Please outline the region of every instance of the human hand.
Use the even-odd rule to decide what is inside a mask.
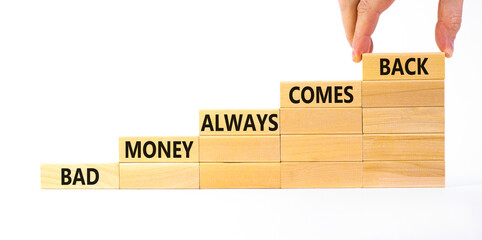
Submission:
[[[371,36],[375,30],[380,14],[390,7],[394,0],[339,0],[339,3],[344,27],[347,39],[352,47],[352,58],[354,62],[361,62],[363,53],[371,53],[373,50],[373,42]],[[440,0],[438,8],[438,21],[435,30],[435,39],[440,51],[445,52],[445,57],[452,57],[454,49],[454,42],[456,35],[460,28],[462,12],[463,0]]]

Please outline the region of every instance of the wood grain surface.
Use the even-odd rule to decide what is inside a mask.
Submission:
[[[216,189],[233,188],[280,188],[280,163],[200,163],[200,188],[212,188]]]
[[[362,187],[362,162],[291,162],[287,163],[283,162],[281,165],[281,188],[358,188]]]
[[[382,133],[444,133],[444,107],[408,107],[406,108],[363,108],[363,134]]]
[[[200,136],[200,162],[276,162],[280,163],[280,136]]]
[[[444,187],[445,183],[445,162],[441,161],[384,161],[382,162],[363,162],[363,187]]]
[[[194,189],[199,188],[199,163],[124,163],[120,163],[120,188],[123,189]]]
[[[361,134],[362,130],[362,108],[281,108],[280,111],[281,134],[294,134],[298,135],[309,134]]]
[[[362,161],[362,135],[281,135],[281,162],[305,162],[316,161],[314,162],[323,161],[333,162],[340,161]]]

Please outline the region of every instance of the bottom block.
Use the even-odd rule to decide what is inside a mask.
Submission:
[[[280,188],[280,163],[200,163],[200,188]]]
[[[120,163],[120,188],[123,189],[195,189],[199,188],[199,163],[142,163],[138,164],[136,163],[130,164],[128,163],[124,164]]]
[[[386,161],[382,162],[363,162],[363,187],[444,187],[445,183],[445,163],[441,161],[425,162],[419,161]]]
[[[281,188],[358,188],[362,187],[362,162],[287,162],[281,164]]]
[[[41,188],[46,189],[119,189],[119,172],[118,163],[109,163],[107,164],[41,164]]]

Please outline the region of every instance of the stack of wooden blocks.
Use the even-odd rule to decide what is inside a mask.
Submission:
[[[267,110],[201,110],[199,117],[199,137],[119,137],[119,163],[107,164],[41,164],[41,188],[109,188],[132,189],[263,188],[349,188],[372,187],[443,187],[445,183],[444,138],[444,53],[413,53],[409,54],[363,54],[363,81],[282,82],[280,90],[281,109]]]

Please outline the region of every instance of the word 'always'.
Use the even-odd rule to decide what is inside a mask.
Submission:
[[[276,119],[278,118],[278,114],[222,114],[222,120],[220,114],[214,114],[214,120],[212,119],[210,114],[205,114],[202,124],[201,131],[205,131],[207,129],[210,131],[265,131],[266,128],[270,131],[278,131],[278,123]]]

